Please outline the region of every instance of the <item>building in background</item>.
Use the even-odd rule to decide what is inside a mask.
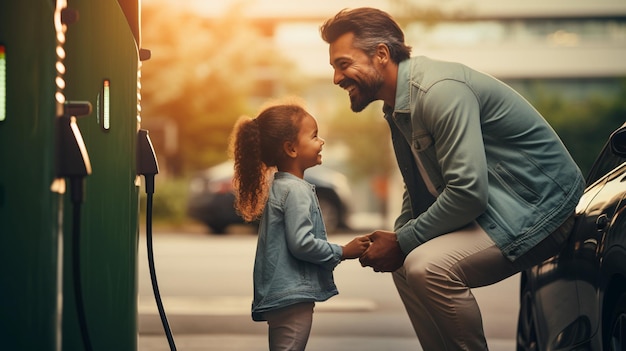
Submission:
[[[324,135],[328,124],[326,119],[333,119],[340,113],[342,118],[356,118],[348,108],[348,99],[344,91],[332,84],[333,73],[328,58],[328,45],[320,39],[319,28],[322,22],[344,8],[371,6],[387,11],[397,19],[405,30],[407,43],[413,47],[413,55],[425,55],[433,58],[460,62],[505,81],[534,103],[553,94],[578,102],[587,99],[592,95],[615,96],[622,94],[626,71],[626,3],[622,0],[530,0],[526,1],[468,0],[423,1],[415,0],[319,0],[312,2],[304,2],[285,0],[256,0],[217,2],[201,0],[144,0],[175,2],[177,6],[188,6],[196,13],[209,19],[219,17],[234,7],[258,28],[269,45],[274,46],[297,67],[304,87],[300,93],[307,102],[309,110],[320,120],[320,133]],[[281,76],[268,67],[258,67],[254,83],[257,88],[250,100],[253,105],[259,104],[267,99],[292,93],[281,82]],[[332,166],[344,164],[350,149],[338,143],[329,143],[325,148],[325,163]],[[375,103],[363,112],[379,113],[381,104]],[[390,192],[390,204],[400,204],[392,197],[400,195]],[[370,203],[369,199],[354,199],[361,205]],[[582,150],[587,146],[569,145]],[[388,186],[391,191],[401,186]],[[398,213],[392,207],[388,213]],[[597,150],[591,150],[590,155],[594,156]],[[366,192],[354,191],[357,196]]]
[[[186,7],[195,13],[208,19],[220,17],[233,9],[254,23],[263,35],[268,44],[276,47],[295,64],[307,86],[303,94],[313,110],[322,119],[336,109],[337,96],[344,98],[341,102],[345,104],[345,93],[332,85],[332,70],[328,61],[328,45],[320,39],[319,28],[322,22],[342,9],[363,6],[377,7],[390,13],[399,21],[405,30],[407,43],[413,47],[413,55],[424,55],[434,58],[460,62],[504,80],[524,94],[540,79],[549,90],[558,91],[574,98],[600,91],[608,95],[619,90],[619,79],[626,77],[626,2],[622,0],[530,0],[526,1],[468,0],[321,0],[305,2],[286,0],[247,0],[218,2],[202,0],[145,0],[143,2],[175,4],[177,8]],[[280,75],[265,67],[259,67],[254,82],[257,87],[252,103],[259,103],[265,99],[291,93],[282,85]]]

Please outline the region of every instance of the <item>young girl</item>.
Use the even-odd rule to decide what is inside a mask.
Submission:
[[[321,164],[321,151],[325,141],[318,136],[317,121],[298,104],[283,104],[267,108],[254,119],[243,117],[238,120],[233,131],[231,148],[235,164],[234,186],[236,190],[236,207],[245,220],[250,221],[260,218],[257,248],[254,269],[254,297],[252,307],[252,320],[257,321],[267,321],[270,350],[304,350],[311,330],[314,301],[324,301],[339,293],[333,281],[332,271],[342,260],[358,258],[369,246],[368,237],[357,237],[344,246],[329,243],[314,187],[303,179],[305,169]]]

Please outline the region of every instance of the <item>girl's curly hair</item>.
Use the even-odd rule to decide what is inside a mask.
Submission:
[[[259,218],[264,209],[272,176],[276,170],[277,163],[284,157],[283,144],[287,141],[296,141],[302,119],[309,114],[301,105],[294,103],[286,103],[265,108],[255,119],[244,116],[239,118],[235,125],[231,135],[230,150],[231,156],[234,160],[234,172],[233,185],[236,197],[235,206],[238,213],[247,221],[253,221]]]

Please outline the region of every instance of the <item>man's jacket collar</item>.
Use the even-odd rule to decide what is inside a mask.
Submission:
[[[410,76],[410,58],[399,63],[398,67],[396,88],[395,105],[394,109],[387,105],[384,105],[383,110],[384,114],[399,113],[410,113],[410,86],[409,82]]]

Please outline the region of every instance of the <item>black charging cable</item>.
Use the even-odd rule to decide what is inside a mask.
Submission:
[[[158,164],[147,129],[138,131],[137,148],[137,174],[143,175],[145,180],[147,200],[146,217],[146,235],[148,262],[152,285],[153,290],[158,310],[171,351],[176,351],[176,347],[163,305],[160,294],[156,274],[153,252],[152,227],[152,216],[153,196],[155,189],[155,176],[158,172]]]
[[[80,265],[80,248],[81,208],[83,197],[84,178],[80,177],[70,177],[71,197],[73,205],[72,251],[73,265],[72,263],[73,272],[75,301],[79,325],[83,343],[85,351],[92,351],[92,346],[87,325],[83,298],[81,272]]]
[[[63,115],[57,117],[56,122],[57,135],[56,146],[56,174],[58,178],[69,178],[71,201],[73,205],[72,236],[72,268],[73,272],[75,301],[78,321],[85,351],[91,351],[92,347],[87,325],[83,297],[80,264],[81,211],[81,206],[84,199],[84,180],[91,172],[91,166],[88,154],[77,123],[77,117],[89,115],[93,109],[88,101],[67,101],[63,106]]]

